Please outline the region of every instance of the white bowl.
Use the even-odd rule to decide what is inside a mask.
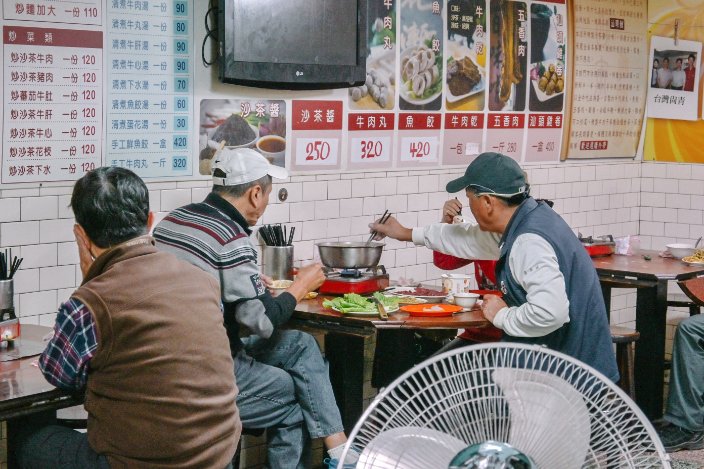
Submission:
[[[673,256],[673,257],[681,259],[681,258],[693,255],[695,251],[695,249],[693,245],[677,243],[675,244],[671,244],[665,245],[669,251]]]
[[[456,305],[462,307],[466,309],[471,309],[476,303],[480,295],[475,293],[462,292],[458,292],[453,295],[453,300]]]

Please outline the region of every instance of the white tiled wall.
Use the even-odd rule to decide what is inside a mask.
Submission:
[[[611,234],[617,236],[642,233],[643,244],[647,246],[664,241],[673,228],[663,222],[658,210],[673,204],[677,205],[677,240],[691,239],[701,225],[704,190],[695,183],[703,178],[704,166],[642,164],[638,161],[620,161],[568,162],[526,167],[534,196],[554,200],[556,209],[575,230],[585,235]],[[445,183],[463,173],[464,168],[453,169],[330,174],[294,176],[284,183],[275,184],[270,204],[261,223],[284,223],[295,228],[295,256],[299,263],[316,259],[315,243],[322,240],[367,238],[368,223],[388,209],[403,223],[412,227],[439,221],[441,205],[451,196],[445,192]],[[81,277],[72,231],[74,221],[69,207],[71,186],[32,189],[5,189],[0,192],[0,246],[26,258],[16,277],[16,308],[24,322],[51,325],[59,303],[67,298]],[[436,283],[442,272],[432,265],[432,254],[428,249],[388,239],[382,260],[392,277]],[[170,210],[188,203],[203,200],[211,188],[207,180],[149,183],[151,207],[159,220]],[[627,323],[633,321],[634,294],[616,294],[613,301],[614,322]],[[656,175],[663,174],[666,166],[669,185],[658,184],[662,191],[653,198]],[[287,188],[289,198],[281,204],[276,196],[280,188]],[[463,193],[457,195],[466,204]],[[669,193],[666,188],[678,188]]]
[[[642,246],[651,249],[663,250],[666,244],[679,242],[684,243],[693,243],[704,234],[704,165],[697,164],[645,162],[641,164],[642,170],[640,220],[641,218],[640,235]],[[668,313],[668,323],[667,336],[668,350],[671,348],[675,327],[683,319],[689,316],[687,310],[672,308]],[[678,289],[676,285],[670,285],[669,291],[674,291],[676,297]]]

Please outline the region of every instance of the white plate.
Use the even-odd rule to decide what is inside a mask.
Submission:
[[[704,267],[704,262],[694,262],[686,261],[683,259],[681,261],[690,266],[699,267]]]
[[[531,80],[537,99],[541,102],[543,102],[561,95],[564,93],[564,89],[560,92],[556,92],[551,95],[547,95],[544,91],[540,90],[538,83],[540,78],[537,80]],[[557,65],[557,63],[562,61],[554,60],[548,60],[541,63],[547,68],[550,65]],[[537,64],[531,64],[531,69]],[[564,83],[564,70],[562,79]],[[563,65],[563,71],[564,69],[564,63]]]
[[[341,312],[340,310],[333,306],[331,309],[342,314],[349,314],[361,316],[378,316],[379,314],[378,310],[370,311],[355,311]],[[399,306],[386,307],[386,312],[389,313],[395,312],[399,310]]]
[[[445,85],[447,89],[446,98],[446,102],[453,103],[471,96],[480,92],[484,90],[486,86],[485,72],[484,68],[478,65],[475,58],[471,55],[465,56],[470,59],[477,67],[480,73],[481,78],[479,82],[467,93],[457,96],[452,94],[446,81]],[[463,58],[455,59],[452,60],[460,60]],[[444,71],[447,73],[447,70]]]
[[[401,74],[399,74],[399,94],[402,99],[410,104],[419,105],[427,104],[433,101],[442,94],[443,86],[440,86],[438,92],[426,98],[419,99],[410,96],[410,92],[407,88],[407,82],[401,82]],[[416,47],[408,47],[401,55],[399,64],[403,64],[403,59],[405,55],[409,55]],[[440,70],[440,76],[438,77],[438,81],[442,81],[444,74],[444,70]],[[436,58],[436,64],[437,62],[437,56]]]
[[[447,295],[439,296],[427,296],[415,295],[403,292],[411,291],[417,287],[394,287],[393,289],[386,292],[388,295],[399,296],[408,296],[420,299],[426,300],[426,302],[440,303],[446,299]]]

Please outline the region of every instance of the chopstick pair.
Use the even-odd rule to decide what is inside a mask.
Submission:
[[[391,215],[388,210],[385,210],[384,214],[382,216],[379,221],[380,224],[385,224],[385,223]],[[377,230],[374,230],[370,235],[369,239],[367,240],[367,244],[369,244],[377,234]]]

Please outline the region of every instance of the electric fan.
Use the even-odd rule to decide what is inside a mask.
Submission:
[[[360,454],[356,469],[448,469],[485,468],[489,469],[654,468],[670,468],[669,459],[654,429],[635,403],[619,388],[601,373],[574,358],[541,346],[515,343],[490,343],[456,349],[427,360],[405,373],[379,394],[352,431],[340,461],[344,461],[351,447]]]

